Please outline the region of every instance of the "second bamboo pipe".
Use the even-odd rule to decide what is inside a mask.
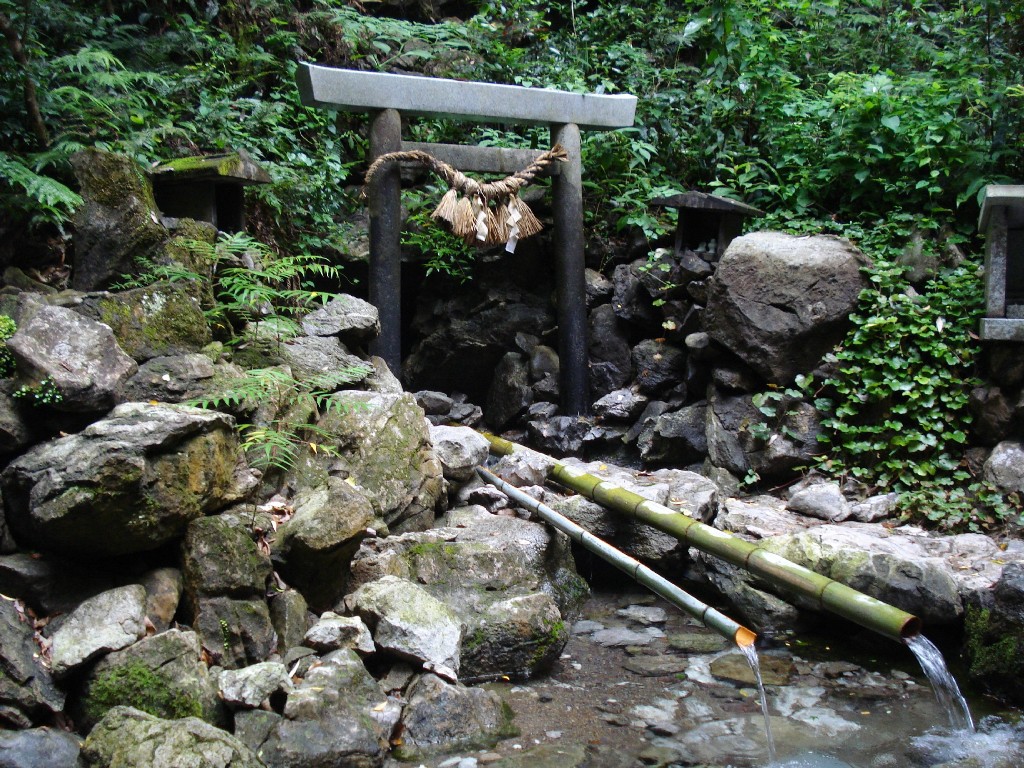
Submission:
[[[554,467],[549,474],[549,478],[605,506],[671,535],[689,545],[748,571],[785,590],[808,599],[818,607],[844,617],[866,628],[898,641],[920,634],[921,623],[918,617],[790,561],[755,544],[714,528],[592,475],[553,460]],[[507,455],[522,447],[509,441],[484,433],[496,454]]]

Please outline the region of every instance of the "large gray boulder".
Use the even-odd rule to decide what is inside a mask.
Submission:
[[[357,384],[365,379],[374,369],[360,358],[350,353],[337,337],[321,336],[299,336],[280,345],[278,349],[284,361],[290,368],[296,379],[300,381],[321,377],[326,373],[341,373],[347,370],[352,374],[347,377],[346,384]]]
[[[285,705],[283,718],[271,717],[268,732],[254,739],[252,745],[268,768],[345,766],[349,768],[376,768],[381,765],[388,750],[388,741],[401,715],[401,704],[385,695],[380,686],[368,673],[357,655],[352,650],[339,650],[326,655],[290,694]]]
[[[195,632],[173,629],[162,633],[146,637],[123,649],[107,654],[85,673],[76,704],[76,723],[81,729],[89,730],[114,706],[130,706],[162,718],[199,717],[208,722],[219,724],[222,718],[217,686],[202,659],[199,639]]]
[[[423,674],[411,684],[406,694],[407,703],[402,715],[403,741],[399,754],[406,759],[425,753],[441,750],[448,751],[482,746],[495,743],[500,738],[512,735],[511,712],[497,693],[481,688],[468,688],[460,684],[452,684],[432,674]]]
[[[323,306],[307,314],[302,321],[302,327],[307,336],[338,336],[344,344],[366,344],[379,336],[381,329],[378,310],[375,306],[361,299],[343,294],[335,297]]]
[[[278,528],[272,543],[272,555],[286,581],[299,590],[310,606],[318,613],[334,607],[347,590],[349,564],[360,544],[377,520],[372,503],[362,491],[339,477],[330,475],[319,485],[300,489],[293,500],[293,515]]]
[[[27,386],[36,386],[49,379],[60,393],[60,400],[49,404],[58,410],[96,412],[109,410],[118,400],[120,388],[137,369],[137,363],[122,350],[109,326],[91,320],[63,307],[43,305],[31,305],[24,314],[17,331],[5,342],[16,358],[18,379]]]
[[[108,417],[75,434],[39,445],[12,462],[0,476],[8,524],[20,544],[82,556],[114,556],[153,549],[181,535],[189,521],[222,508],[248,491],[236,478],[240,457],[233,419],[223,414],[179,405],[129,403],[116,407]]]
[[[465,630],[460,645],[460,677],[469,680],[505,676],[527,678],[552,665],[568,638],[566,625],[588,591],[585,582],[576,574],[567,538],[548,531],[544,526],[517,518],[492,515],[477,506],[450,511],[444,528],[366,541],[351,565],[355,582],[371,585],[378,579],[390,577],[417,584],[452,610]]]
[[[459,656],[462,628],[459,620],[449,607],[416,583],[390,575],[363,585],[346,598],[346,607],[361,618],[370,627],[376,646],[401,658],[420,663],[450,679],[459,673]]]
[[[108,287],[128,274],[136,274],[140,259],[153,257],[166,238],[168,233],[161,224],[150,183],[136,162],[124,156],[91,148],[73,154],[72,163],[84,202],[75,214],[75,255],[72,282],[76,290],[89,291]]]
[[[330,437],[322,440],[336,455],[306,453],[297,471],[300,476],[300,484],[319,485],[328,474],[350,481],[370,500],[376,517],[382,518],[393,532],[426,529],[433,523],[435,510],[443,495],[442,468],[432,447],[424,413],[410,393],[379,393],[347,390],[334,395],[335,402],[317,424]]]
[[[188,766],[219,768],[266,768],[262,760],[240,741],[230,734],[195,717],[170,720],[162,719],[130,707],[119,706],[110,710],[89,734],[82,747],[82,754],[87,765],[102,768],[145,766],[149,768],[181,768]]]
[[[106,292],[88,295],[75,311],[93,320],[109,326],[122,349],[135,360],[142,362],[159,356],[178,355],[197,352],[212,340],[212,335],[194,285],[157,283],[146,287],[111,293]]]
[[[704,325],[710,335],[741,358],[771,383],[782,384],[790,382],[796,374],[812,370],[823,355],[839,341],[849,326],[849,315],[854,310],[861,290],[868,285],[860,269],[867,262],[862,253],[846,240],[827,236],[800,237],[774,232],[757,232],[737,238],[731,242],[710,282]]]
[[[65,694],[54,685],[49,672],[38,657],[38,649],[35,643],[31,624],[18,613],[12,601],[0,600],[0,721],[4,728],[29,728],[35,722],[47,720],[64,708]],[[0,755],[5,747],[0,746]]]
[[[51,668],[55,677],[62,677],[89,661],[105,653],[122,649],[134,643],[145,635],[146,591],[141,585],[130,585],[102,593],[84,602],[62,621],[52,635],[51,654]]]
[[[474,468],[486,461],[489,453],[489,441],[470,427],[442,426],[431,426],[430,431],[431,440],[441,464],[445,478],[457,482],[464,482],[474,477]]]

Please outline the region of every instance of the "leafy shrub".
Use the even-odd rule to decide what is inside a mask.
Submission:
[[[7,378],[14,374],[16,362],[12,352],[6,347],[6,341],[16,332],[17,328],[15,321],[7,315],[0,315],[0,378]]]

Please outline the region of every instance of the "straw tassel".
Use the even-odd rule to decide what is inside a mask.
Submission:
[[[539,233],[543,228],[542,224],[529,207],[520,197],[516,196],[512,198],[511,205],[514,205],[520,214],[520,218],[518,222],[518,238],[523,239]]]
[[[449,227],[453,227],[456,216],[459,198],[458,194],[458,190],[453,187],[446,192],[442,197],[435,211],[431,214],[431,218],[435,220],[439,220],[447,223]]]
[[[472,200],[464,196],[459,198],[457,205],[455,214],[451,222],[451,232],[458,237],[472,241],[476,236],[475,216]]]

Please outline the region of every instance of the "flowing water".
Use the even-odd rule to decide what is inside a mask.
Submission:
[[[764,717],[767,748],[769,762],[774,763],[776,758],[776,751],[771,726],[766,694],[760,670],[759,660],[756,649],[753,643],[737,644],[737,646],[746,659],[755,677],[762,711]]]
[[[939,703],[946,712],[951,727],[958,730],[975,731],[974,725],[967,702],[961,693],[955,680],[948,669],[942,654],[934,644],[921,634],[905,638],[905,643],[915,656],[929,681]]]

